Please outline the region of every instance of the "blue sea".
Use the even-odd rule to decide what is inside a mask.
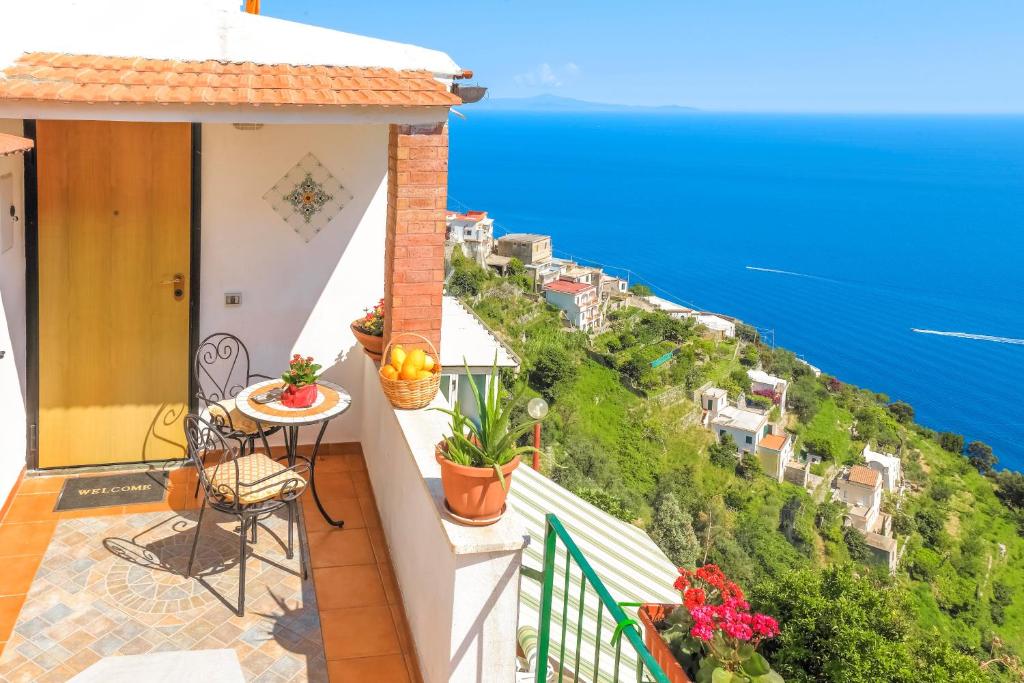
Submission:
[[[552,234],[556,255],[594,261],[652,286],[661,295],[692,306],[730,314],[762,329],[764,336],[841,379],[913,404],[921,423],[990,443],[1004,466],[1024,470],[1024,122],[1024,117],[930,117],[484,112],[465,107],[468,120],[451,120],[450,205],[488,211],[496,219],[497,231],[534,231]]]

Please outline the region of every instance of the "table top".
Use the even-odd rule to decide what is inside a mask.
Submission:
[[[285,406],[278,400],[265,404],[257,403],[251,399],[284,385],[280,379],[264,381],[251,385],[240,392],[235,399],[237,409],[246,416],[261,423],[276,426],[293,426],[313,424],[332,419],[347,410],[351,403],[351,397],[345,389],[335,384],[322,380],[317,381],[318,395],[312,406],[305,408],[293,408]]]

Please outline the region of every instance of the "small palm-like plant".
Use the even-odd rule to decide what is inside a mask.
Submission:
[[[458,400],[453,409],[436,408],[452,417],[452,434],[445,439],[444,457],[457,464],[470,467],[494,469],[503,489],[508,488],[501,468],[511,462],[522,453],[532,452],[533,448],[529,446],[518,446],[517,441],[537,423],[533,420],[513,425],[511,421],[513,410],[523,401],[526,386],[521,386],[510,400],[502,389],[495,358],[486,393],[482,394],[474,381],[469,380],[479,418],[475,420],[463,414]],[[466,364],[466,375],[470,377],[469,368]]]

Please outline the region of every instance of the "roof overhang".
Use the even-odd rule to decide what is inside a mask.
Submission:
[[[34,142],[30,139],[24,138],[9,134],[0,133],[0,157],[9,156],[24,153],[30,151],[34,146]]]
[[[5,8],[5,21],[0,23],[0,117],[265,123],[284,122],[308,123],[359,122],[425,123],[445,120],[449,108],[461,102],[450,90],[451,81],[464,71],[443,52],[245,13],[224,0],[182,0],[171,9],[161,0],[41,0]]]

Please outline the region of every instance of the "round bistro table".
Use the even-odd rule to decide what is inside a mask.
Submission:
[[[278,400],[267,403],[259,403],[252,400],[284,385],[281,380],[267,380],[248,386],[236,396],[236,406],[239,411],[256,422],[259,428],[260,436],[269,453],[269,449],[264,431],[264,425],[282,427],[289,467],[294,466],[296,461],[299,428],[305,426],[320,425],[310,460],[310,486],[316,505],[327,523],[340,528],[345,521],[333,519],[324,508],[316,490],[315,469],[317,454],[328,423],[347,410],[351,403],[351,397],[345,389],[330,382],[317,380],[318,396],[309,408],[293,408],[285,406]]]

